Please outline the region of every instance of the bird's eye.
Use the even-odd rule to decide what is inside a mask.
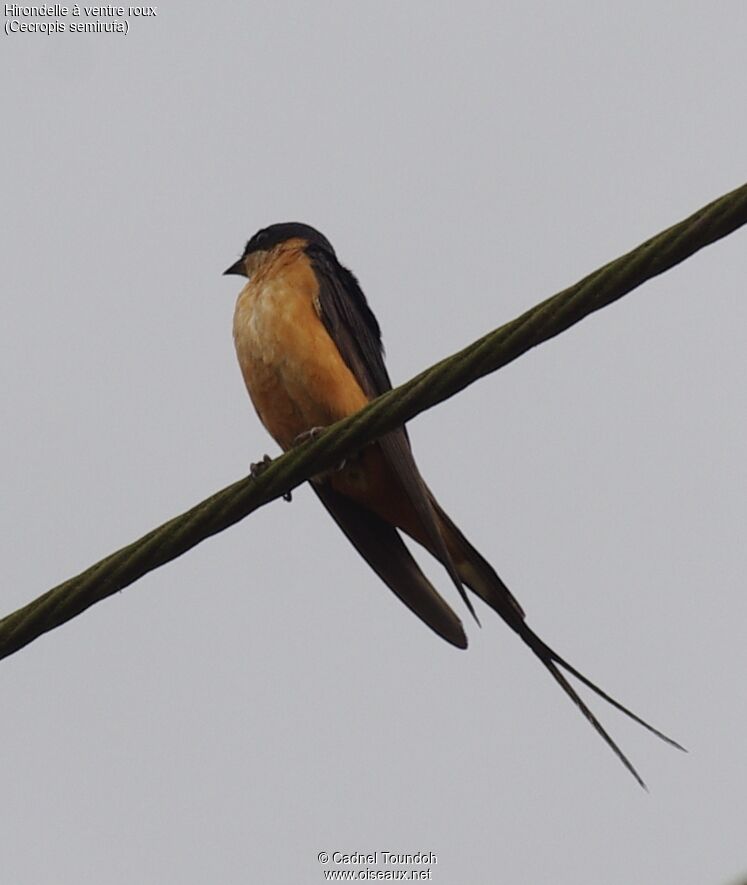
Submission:
[[[267,236],[265,231],[261,231],[254,235],[248,242],[246,247],[245,254],[250,254],[254,252],[266,249]]]

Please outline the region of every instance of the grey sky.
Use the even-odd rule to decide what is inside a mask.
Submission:
[[[747,873],[747,703],[744,690],[746,597],[745,232],[737,233],[410,424],[420,469],[454,519],[511,586],[538,632],[590,677],[691,749],[680,755],[596,700],[594,709],[650,784],[641,791],[532,656],[491,611],[479,605],[483,629],[471,624],[444,572],[416,554],[463,617],[472,644],[460,654],[421,625],[358,558],[306,488],[272,505],[2,663],[2,882],[18,885],[323,882],[319,851],[433,851],[433,881],[445,885],[486,882],[725,885]],[[294,219],[319,227],[358,276],[383,327],[391,376],[401,381],[745,180],[747,133],[744,105],[745,6],[740,3],[531,4],[462,2],[159,4],[157,17],[130,21],[130,34],[2,35],[4,321],[0,324],[3,614],[247,472],[250,461],[277,450],[253,413],[232,351],[231,318],[239,281],[219,276],[259,226]]]

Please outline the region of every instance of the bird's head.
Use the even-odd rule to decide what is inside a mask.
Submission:
[[[295,222],[273,224],[256,232],[247,243],[243,253],[237,261],[224,271],[224,276],[233,274],[250,277],[266,258],[267,254],[278,246],[288,244],[305,248],[310,245],[319,247],[334,257],[334,249],[325,236],[309,225]]]

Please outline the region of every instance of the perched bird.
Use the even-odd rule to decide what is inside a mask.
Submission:
[[[241,257],[224,272],[248,278],[238,297],[232,326],[236,351],[248,392],[261,421],[284,451],[315,431],[353,414],[392,386],[384,363],[380,328],[354,275],[338,261],[332,245],[320,232],[303,223],[279,223],[260,230],[249,240]],[[336,470],[311,480],[311,486],[344,533],[378,575],[409,608],[440,636],[461,649],[468,645],[462,623],[419,568],[399,534],[400,529],[424,547],[444,566],[473,616],[465,586],[489,605],[527,644],[636,779],[645,786],[636,770],[563,675],[563,669],[625,714],[667,742],[682,748],[603,691],[556,653],[527,626],[523,609],[498,575],[441,508],[417,469],[405,428],[400,428],[377,440]]]

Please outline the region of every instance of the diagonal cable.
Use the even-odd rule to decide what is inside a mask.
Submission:
[[[369,442],[455,394],[482,377],[502,367],[535,346],[554,337],[593,312],[611,304],[647,280],[666,271],[704,247],[733,232],[747,222],[747,184],[718,199],[606,265],[379,398],[354,415],[330,427],[321,436],[274,460],[261,476],[239,480],[0,620],[0,658],[6,657],[158,567],[173,560],[205,539],[227,528],[270,501],[286,493],[314,475],[337,464]]]

